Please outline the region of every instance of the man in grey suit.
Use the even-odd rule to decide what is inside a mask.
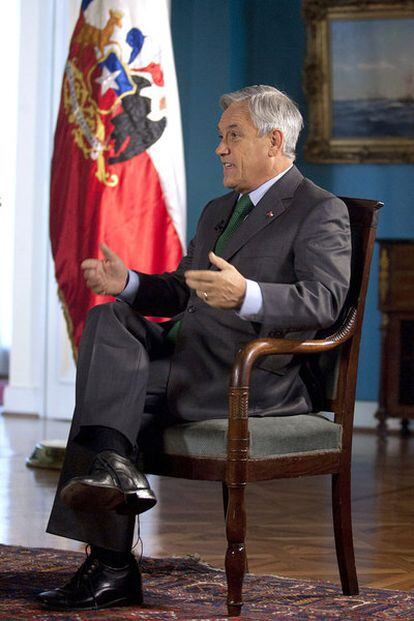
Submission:
[[[41,603],[53,609],[83,609],[143,601],[139,569],[131,552],[135,516],[152,507],[157,500],[144,475],[134,467],[139,449],[149,438],[159,437],[166,424],[226,417],[228,377],[237,349],[254,337],[269,336],[308,338],[335,322],[344,303],[349,284],[351,245],[348,214],[344,203],[302,176],[294,164],[295,146],[303,121],[298,109],[287,96],[271,86],[253,86],[221,97],[223,112],[218,126],[219,144],[216,150],[223,168],[224,185],[232,191],[208,203],[202,213],[192,242],[175,272],[158,275],[131,272],[110,248],[102,244],[104,260],[86,259],[82,265],[87,286],[96,292],[118,296],[116,302],[95,307],[89,314],[80,346],[77,379],[76,407],[65,462],[48,528],[50,532],[90,543],[90,554],[68,585],[40,594]],[[252,416],[294,415],[312,411],[311,399],[299,373],[300,361],[291,356],[265,358],[256,369],[250,401]],[[174,317],[168,324],[155,324],[145,320],[144,315]]]

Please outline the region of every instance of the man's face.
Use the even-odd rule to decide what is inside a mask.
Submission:
[[[231,188],[240,193],[247,193],[259,186],[274,175],[272,158],[270,157],[271,141],[269,134],[259,138],[257,130],[251,119],[247,104],[243,102],[234,102],[222,114],[218,127],[220,142],[216,150],[223,166],[223,183],[225,187]]]

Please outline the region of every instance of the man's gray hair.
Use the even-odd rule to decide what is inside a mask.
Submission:
[[[233,103],[246,101],[249,109],[252,121],[258,131],[259,136],[263,136],[275,129],[279,129],[284,135],[283,155],[293,159],[295,158],[295,148],[298,137],[303,125],[303,118],[297,106],[286,94],[272,86],[262,85],[254,85],[223,95],[220,99],[220,105],[224,111]]]

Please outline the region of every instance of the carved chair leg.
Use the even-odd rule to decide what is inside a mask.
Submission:
[[[387,425],[387,416],[385,410],[381,406],[375,414],[375,418],[378,420],[377,429],[377,433],[380,439],[381,439],[385,440],[387,436],[388,432]]]
[[[226,522],[227,513],[229,498],[228,488],[226,483],[222,481],[222,494],[223,502],[224,518]]]
[[[246,517],[244,495],[245,485],[228,485],[228,506],[226,524],[226,531],[228,544],[225,562],[228,592],[227,599],[228,615],[231,617],[239,616],[243,605],[242,596],[242,589],[243,581],[246,570],[246,551],[245,547]]]
[[[410,431],[410,420],[406,418],[403,418],[401,421],[401,437],[405,438],[410,436],[411,432]]]
[[[336,551],[342,587],[344,595],[356,595],[359,591],[355,563],[352,530],[350,471],[332,475],[332,504]]]

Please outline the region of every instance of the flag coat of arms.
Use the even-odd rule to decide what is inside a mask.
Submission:
[[[148,273],[156,273],[174,270],[183,253],[185,232],[185,179],[179,104],[166,0],[82,0],[80,15],[73,34],[64,74],[52,159],[50,207],[50,233],[57,283],[75,353],[79,342],[87,312],[93,305],[110,300],[89,291],[84,283],[80,268],[83,259],[100,256],[99,243],[104,242],[121,257],[128,267]]]

